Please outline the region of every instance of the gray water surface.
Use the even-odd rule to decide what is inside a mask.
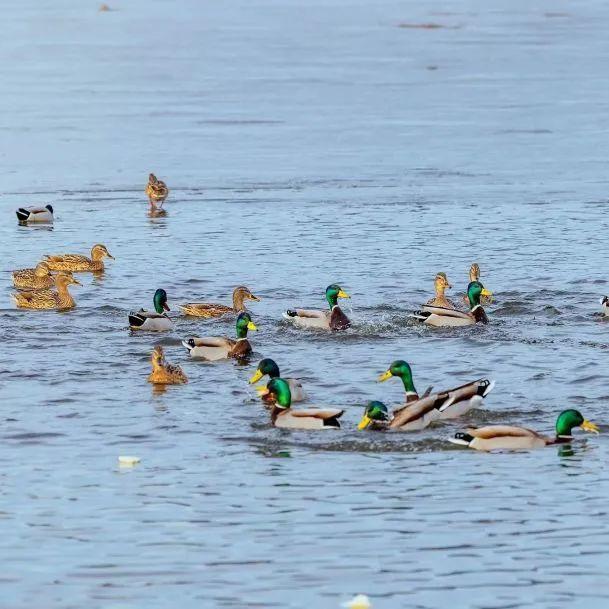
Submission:
[[[606,34],[609,6],[599,0],[376,2],[345,0],[114,1],[110,12],[98,13],[96,2],[27,0],[2,9],[0,121],[1,196],[0,389],[0,604],[3,609],[279,608],[333,608],[360,591],[371,596],[376,609],[461,607],[475,609],[602,609],[609,598],[607,435],[579,437],[571,451],[552,448],[525,454],[480,454],[456,449],[445,440],[466,424],[519,423],[550,433],[559,410],[576,406],[606,432],[608,326],[598,315],[598,300],[609,288],[606,274],[609,41]],[[412,435],[363,433],[354,429],[367,400],[380,399],[393,406],[403,398],[399,382],[374,382],[396,357],[412,363],[417,387],[447,388],[485,375],[498,381],[483,410]],[[11,302],[10,270],[35,264],[44,253],[85,252],[102,241],[115,257],[102,277],[80,275],[85,286],[72,288],[78,307],[67,313],[18,311]],[[233,334],[230,320],[206,321],[180,317],[177,303],[196,300],[227,302],[237,284],[246,284],[264,300],[250,306],[259,329],[251,338],[256,353],[248,365],[191,362],[179,342],[187,335]],[[303,379],[313,404],[345,407],[342,430],[320,433],[275,430],[246,382],[262,356],[276,358],[283,372]],[[488,326],[434,331],[414,325],[407,315],[430,296],[436,271],[447,272],[459,300],[473,261],[480,263],[484,285],[496,293]],[[280,319],[288,306],[323,306],[324,288],[336,281],[353,296],[346,306],[354,327],[339,335],[299,331]],[[131,334],[127,326],[128,310],[150,305],[158,287],[166,288],[177,329],[168,335]],[[190,377],[190,384],[156,393],[146,381],[150,351],[158,341]],[[152,170],[171,187],[167,218],[149,219],[143,188]],[[17,227],[16,206],[52,201],[57,217],[53,229]],[[142,458],[134,469],[118,468],[117,457],[126,454]]]

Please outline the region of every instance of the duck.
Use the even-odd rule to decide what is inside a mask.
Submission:
[[[256,331],[257,328],[248,312],[243,312],[238,315],[236,322],[236,339],[232,339],[225,337],[212,337],[200,338],[194,337],[186,339],[182,343],[189,353],[190,357],[212,361],[230,358],[235,358],[239,359],[248,356],[252,351],[251,345],[247,337],[248,331]]]
[[[50,289],[31,291],[25,291],[13,294],[12,297],[17,307],[31,309],[55,309],[62,310],[74,308],[76,304],[67,287],[72,284],[77,285],[82,285],[70,272],[60,272],[55,277],[55,290]]]
[[[480,268],[478,264],[474,262],[470,267],[469,272],[469,282],[480,281]],[[493,299],[492,300],[492,295],[481,295],[481,304],[491,304]],[[469,304],[468,294],[467,293],[463,295],[463,301],[467,304]]]
[[[573,438],[572,432],[573,428],[578,427],[587,432],[599,434],[599,430],[597,425],[585,419],[577,409],[568,409],[561,412],[557,417],[554,437],[545,436],[527,428],[507,425],[494,425],[476,428],[470,428],[463,432],[458,432],[449,440],[455,444],[464,446],[481,451],[504,450],[529,450],[559,444],[564,444],[572,442]]]
[[[114,259],[104,244],[95,244],[91,250],[91,257],[75,254],[45,255],[44,260],[52,271],[89,272],[103,272],[105,268],[103,260],[106,257]]]
[[[270,380],[267,386],[267,396],[271,404],[271,421],[274,426],[279,428],[308,430],[335,429],[340,428],[339,418],[343,415],[344,409],[319,409],[315,408],[294,410],[291,408],[292,398],[289,383],[285,379],[278,377]]]
[[[161,207],[169,193],[169,189],[163,181],[157,179],[153,173],[150,173],[148,183],[146,187],[145,192],[149,199],[150,207],[152,208],[156,208],[156,203],[160,203]]]
[[[48,289],[55,285],[55,280],[46,262],[40,262],[33,268],[16,270],[12,272],[12,276],[14,287],[18,289],[34,290],[41,289]]]
[[[163,289],[157,289],[154,294],[153,299],[154,307],[155,311],[147,311],[141,308],[138,312],[129,312],[129,324],[131,330],[164,331],[169,331],[173,329],[173,323],[165,313],[164,311],[170,311],[167,301],[167,292]]]
[[[247,300],[260,301],[260,298],[256,296],[246,286],[237,286],[233,292],[232,300],[233,304],[232,307],[226,305],[210,303],[187,303],[183,305],[178,305],[185,315],[208,318],[220,317],[229,313],[239,313],[247,310],[243,301]]]
[[[249,380],[249,384],[254,384],[264,377],[268,375],[270,379],[281,377],[280,370],[276,362],[270,358],[265,358],[260,361],[254,374]],[[307,397],[300,381],[293,378],[285,378],[290,388],[292,402],[304,401]],[[265,398],[267,393],[266,386],[262,386],[259,391],[260,397]]]
[[[608,296],[604,296],[600,299],[601,309],[601,310],[604,316],[609,316],[609,298]]]
[[[54,217],[54,211],[52,206],[49,204],[43,207],[24,207],[17,209],[16,213],[19,224],[38,223],[53,223]]]
[[[450,309],[456,309],[455,305],[445,296],[445,290],[453,288],[448,281],[445,272],[440,272],[436,274],[434,282],[435,292],[435,296],[426,303],[428,306],[439,307]]]
[[[188,379],[186,375],[183,371],[180,366],[167,363],[164,356],[164,348],[160,345],[156,345],[153,350],[151,357],[152,371],[148,378],[148,382],[155,384],[169,385],[170,384],[183,384],[188,383]]]
[[[389,428],[390,416],[388,407],[382,402],[376,400],[368,402],[365,408],[364,414],[357,426],[358,430],[368,429],[375,430],[385,430]]]
[[[488,323],[488,318],[480,302],[481,296],[492,297],[492,292],[488,290],[478,281],[474,281],[469,283],[467,291],[470,310],[467,312],[428,305],[424,305],[421,310],[413,314],[413,317],[431,326],[440,327],[453,326],[451,327],[473,325],[477,323]]]
[[[463,415],[473,408],[479,408],[483,406],[483,400],[494,388],[495,383],[487,379],[480,379],[454,388],[439,392],[432,392],[433,388],[429,387],[420,397],[414,386],[411,366],[405,360],[395,360],[390,366],[379,378],[379,382],[383,382],[393,377],[401,378],[405,391],[405,403],[393,410],[390,419],[378,418],[366,412],[360,422],[360,429],[364,429],[373,421],[387,421],[386,428],[404,431],[413,431],[423,429],[436,420],[453,419]]]
[[[337,304],[338,298],[350,298],[349,294],[343,291],[341,287],[337,284],[331,284],[326,289],[325,296],[330,308],[329,310],[321,311],[323,310],[289,309],[283,314],[284,318],[292,321],[298,326],[305,328],[314,328],[337,331],[346,329],[351,325],[349,319]]]

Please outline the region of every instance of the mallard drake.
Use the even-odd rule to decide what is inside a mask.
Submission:
[[[59,273],[55,277],[55,283],[56,291],[50,289],[48,290],[25,291],[14,294],[12,296],[17,306],[21,308],[36,309],[57,309],[61,310],[75,307],[75,302],[68,290],[68,285],[72,284],[77,285],[83,285],[75,279],[71,273],[67,272]]]
[[[45,289],[52,287],[55,283],[54,277],[51,275],[50,270],[46,262],[40,262],[33,268],[24,269],[13,271],[12,276],[14,286],[18,289],[26,289],[30,290]]]
[[[291,410],[292,399],[289,384],[284,378],[272,378],[267,385],[268,392],[267,397],[272,404],[271,411],[271,420],[274,426],[280,428],[312,430],[323,429],[336,429],[340,427],[339,419],[344,411],[340,409],[307,409]]]
[[[156,203],[158,203],[162,206],[169,193],[169,189],[163,181],[157,179],[153,173],[150,173],[148,183],[146,187],[145,192],[148,197],[151,208],[156,208]]]
[[[473,263],[470,267],[469,274],[469,282],[480,282],[480,268],[477,263]],[[480,303],[484,304],[491,304],[493,300],[492,295],[481,295]],[[467,304],[469,304],[468,294],[467,293],[463,295],[463,301]]]
[[[189,303],[179,306],[186,315],[208,318],[218,317],[230,313],[239,313],[247,310],[243,301],[248,300],[259,301],[260,298],[252,294],[248,287],[242,286],[237,286],[233,292],[233,307],[220,304],[208,303]]]
[[[168,331],[173,329],[173,323],[164,312],[170,310],[167,301],[167,292],[163,289],[157,289],[154,294],[153,299],[155,312],[142,309],[137,312],[133,312],[129,313],[129,325],[132,330],[163,331]]]
[[[281,376],[279,368],[277,364],[273,359],[265,358],[260,361],[256,371],[253,376],[249,379],[249,384],[254,384],[267,375],[268,375],[270,379],[277,378]],[[290,388],[292,402],[303,401],[307,398],[301,383],[296,379],[290,378],[283,379],[287,382]],[[267,394],[266,386],[262,386],[259,391],[260,396],[264,399]]]
[[[364,414],[358,424],[358,430],[368,429],[385,430],[389,428],[390,418],[389,411],[386,405],[379,401],[371,401],[365,406]]]
[[[350,327],[350,321],[338,305],[337,302],[338,298],[351,298],[338,284],[332,284],[326,288],[325,296],[331,309],[325,311],[300,309],[292,310],[287,310],[284,314],[285,318],[292,321],[297,325],[306,328],[316,328],[334,330],[342,330]]]
[[[153,384],[181,384],[188,383],[188,379],[186,375],[183,371],[180,366],[167,363],[164,357],[164,351],[162,346],[158,345],[153,349],[151,357],[152,371],[147,380]]]
[[[248,312],[243,312],[238,315],[236,322],[236,339],[231,339],[226,337],[190,338],[181,342],[187,349],[191,357],[204,359],[210,361],[214,361],[229,358],[243,358],[251,353],[252,348],[247,338],[248,330],[255,331],[257,328]]]
[[[445,290],[452,287],[448,282],[446,274],[442,272],[436,274],[434,282],[435,292],[435,296],[426,303],[427,305],[435,307],[441,307],[449,309],[455,309],[455,305],[445,296]]]
[[[49,255],[44,256],[44,260],[52,271],[89,272],[101,272],[105,270],[103,259],[107,257],[114,259],[105,246],[101,244],[95,244],[91,250],[91,257],[75,254]]]
[[[422,321],[426,324],[434,326],[463,326],[472,325],[476,323],[488,323],[488,319],[485,312],[480,303],[481,296],[492,296],[492,292],[488,290],[478,281],[474,281],[469,284],[467,292],[470,311],[466,312],[434,306],[424,305],[421,310],[415,313],[413,317]]]
[[[391,419],[387,423],[388,428],[403,431],[412,431],[425,428],[434,421],[442,419],[452,419],[461,416],[473,408],[480,408],[483,404],[483,400],[494,387],[494,382],[484,379],[480,379],[458,387],[439,392],[432,393],[432,387],[428,388],[421,397],[416,390],[413,381],[412,370],[409,364],[403,360],[397,360],[392,363],[388,370],[379,377],[378,381],[383,382],[392,377],[396,377],[402,380],[405,391],[405,403],[394,409]],[[360,422],[360,429],[364,429],[371,421],[385,421],[385,418],[376,418],[366,413]]]
[[[35,207],[19,208],[16,212],[19,224],[38,223],[52,223],[54,219],[54,211],[52,206],[49,204],[43,207]]]
[[[455,444],[466,446],[480,451],[505,450],[527,450],[551,445],[569,443],[573,440],[572,431],[574,427],[579,427],[585,431],[599,434],[598,426],[585,419],[579,411],[574,409],[569,409],[560,413],[557,419],[555,429],[555,437],[544,436],[527,428],[503,425],[495,425],[468,429],[464,432],[458,432],[450,441]]]

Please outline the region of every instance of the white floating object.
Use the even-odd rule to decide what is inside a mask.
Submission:
[[[141,460],[139,457],[135,456],[120,456],[118,457],[119,465],[129,467],[131,467],[139,463]]]
[[[35,207],[19,208],[16,212],[17,217],[20,224],[37,223],[52,223],[54,218],[54,211],[52,206],[49,204],[43,207]]]
[[[342,606],[348,609],[371,609],[372,605],[368,596],[362,594],[358,594],[349,601],[342,604]]]

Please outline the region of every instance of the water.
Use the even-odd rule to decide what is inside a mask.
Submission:
[[[100,241],[116,256],[101,279],[82,274],[84,286],[72,289],[79,307],[67,313],[16,311],[10,301],[10,275],[3,273],[0,319],[0,546],[4,560],[0,582],[3,609],[222,607],[333,608],[359,591],[371,596],[377,608],[605,608],[608,596],[607,443],[605,435],[580,439],[570,452],[551,448],[533,453],[488,455],[457,450],[445,441],[461,425],[510,421],[550,432],[559,410],[572,405],[603,426],[609,391],[606,386],[607,325],[597,315],[599,297],[607,290],[606,253],[608,8],[603,2],[406,2],[236,0],[228,2],[114,0],[112,12],[97,13],[95,3],[29,0],[4,8],[3,87],[0,103],[2,182],[0,244],[3,271],[33,265],[43,253],[84,252]],[[397,356],[412,362],[417,388],[452,386],[484,375],[498,380],[484,410],[419,433],[387,435],[354,431],[366,400],[401,401],[399,382],[376,384],[374,379]],[[250,364],[189,362],[179,340],[186,335],[232,334],[232,323],[179,318],[176,303],[197,300],[226,301],[237,284],[246,284],[264,300],[251,306],[259,331],[251,337],[256,353]],[[318,434],[274,430],[246,382],[261,356],[273,356],[285,372],[300,376],[315,404],[344,406],[343,430]],[[429,296],[436,271],[446,271],[459,299],[472,261],[480,263],[483,283],[497,294],[487,327],[434,331],[411,324],[407,314]],[[322,306],[324,286],[337,280],[351,295],[352,330],[335,336],[299,331],[279,320],[288,306]],[[126,314],[131,309],[150,305],[156,287],[167,289],[177,331],[164,335],[130,335]],[[146,382],[152,345],[158,341],[190,377],[190,384],[155,393]],[[148,219],[143,191],[149,170],[168,182],[171,192],[165,219]],[[17,227],[16,206],[51,201],[57,209],[54,229]],[[142,457],[138,467],[119,470],[116,458],[124,453]]]

